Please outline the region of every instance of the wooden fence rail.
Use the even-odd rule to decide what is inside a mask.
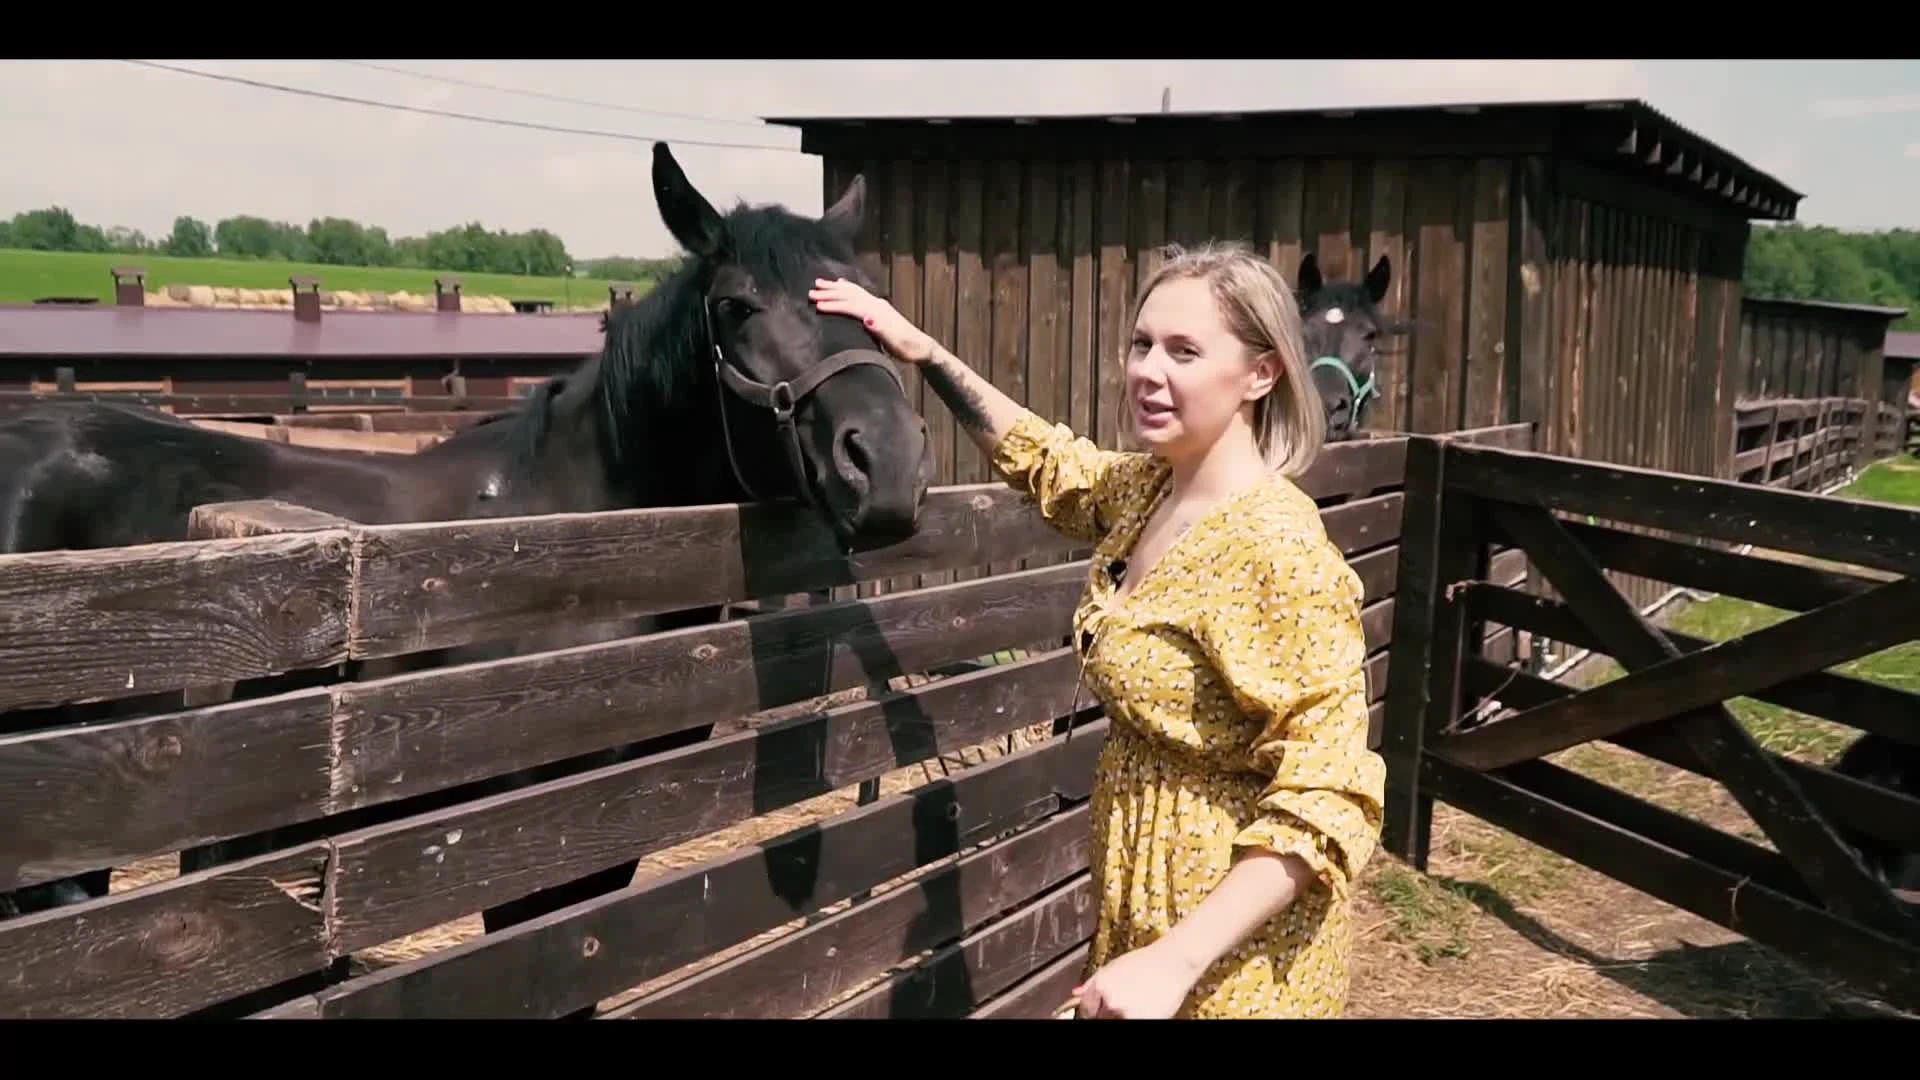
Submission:
[[[1417,438],[1408,447],[1405,542],[1394,631],[1396,676],[1389,689],[1383,746],[1391,772],[1386,846],[1424,869],[1433,801],[1441,798],[1502,828],[1911,1009],[1920,1003],[1920,906],[1867,873],[1856,852],[1863,837],[1913,850],[1920,845],[1920,799],[1763,749],[1722,703],[1747,696],[1913,744],[1920,743],[1920,694],[1826,670],[1839,663],[1920,637],[1920,511],[1745,484]],[[1767,837],[1765,846],[1545,760],[1596,739],[1720,782]],[[1616,590],[1606,571],[1619,571],[1804,613],[1724,643],[1706,642],[1658,629]],[[1589,689],[1544,679],[1490,660],[1469,645],[1490,624],[1589,647],[1618,661],[1627,674]],[[1490,551],[1498,543],[1514,544],[1551,584],[1557,598],[1528,595],[1489,577]],[[1715,545],[1743,543],[1854,566],[1844,572],[1733,551]],[[1663,532],[1660,538],[1587,522],[1594,516]],[[1504,708],[1490,721],[1478,711],[1492,697]]]
[[[1747,401],[1736,407],[1732,478],[1741,482],[1799,491],[1819,491],[1843,480],[1851,471],[1900,452],[1902,436],[1898,411],[1880,401],[1862,398],[1825,398],[1813,399]]]

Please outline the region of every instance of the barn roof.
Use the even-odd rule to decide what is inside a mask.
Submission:
[[[325,311],[319,323],[300,322],[289,309],[218,309],[101,305],[0,305],[0,356],[79,357],[283,357],[339,360],[373,358],[518,357],[583,359],[601,346],[600,314],[514,314],[384,311]]]
[[[1857,315],[1862,317],[1890,321],[1901,319],[1909,313],[1907,308],[1816,300],[1749,294],[1743,298],[1743,303],[1784,307],[1817,309],[1844,315]]]
[[[767,123],[801,129],[803,152],[847,156],[873,153],[876,142],[887,147],[886,157],[989,156],[996,154],[1108,156],[1160,142],[1176,157],[1209,154],[1261,155],[1283,146],[1289,154],[1404,154],[1491,155],[1538,154],[1582,159],[1739,212],[1749,219],[1792,220],[1803,194],[1635,98],[1560,101],[1438,104],[1227,112],[1168,112],[1028,115],[763,117]]]
[[[1890,331],[1887,335],[1883,354],[1885,358],[1914,361],[1920,361],[1920,331]]]

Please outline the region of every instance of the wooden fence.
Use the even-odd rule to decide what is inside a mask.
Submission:
[[[269,503],[202,508],[198,540],[121,549],[0,556],[0,711],[0,790],[0,891],[112,866],[123,880],[111,896],[0,921],[0,1015],[24,1017],[566,1016],[1046,1016],[1079,976],[1091,930],[1084,799],[1106,723],[1081,695],[1074,736],[1063,737],[1079,673],[1066,637],[1088,564],[1002,484],[938,488],[914,540],[843,560],[827,533],[796,507],[728,506],[384,526],[360,526]],[[560,650],[185,708],[163,695],[621,618],[1042,557],[1080,560]],[[1404,438],[1334,446],[1302,481],[1362,581],[1376,727],[1383,707],[1398,568]],[[542,917],[481,934],[474,913],[640,859],[637,880]],[[295,825],[303,832],[269,852],[180,874],[151,873],[187,849]],[[696,745],[609,765],[579,765],[585,754],[718,721],[733,726]],[[1039,725],[1053,736],[944,777],[917,772]],[[35,711],[45,706],[143,699],[149,713],[82,725]],[[534,786],[476,794],[475,784],[535,766],[547,774]],[[1530,447],[1533,429],[1522,425],[1459,434],[1466,440]],[[1524,567],[1515,552],[1500,554],[1495,578],[1515,583]],[[128,888],[130,865],[150,873]]]
[[[1920,847],[1920,800],[1761,748],[1722,704],[1744,696],[1913,744],[1920,743],[1920,694],[1824,669],[1920,637],[1920,511],[1731,482],[1417,438],[1408,445],[1403,559],[1393,633],[1397,674],[1389,692],[1382,748],[1390,768],[1386,847],[1424,869],[1434,799],[1447,802],[1535,843],[1905,1007],[1920,1007],[1920,896],[1896,893],[1865,872],[1835,833]],[[1723,784],[1766,837],[1764,845],[1617,789],[1546,758],[1589,741],[1603,741]],[[1607,579],[1614,570],[1805,614],[1718,644],[1655,628]],[[1513,670],[1467,645],[1493,624],[1577,644],[1614,658],[1628,674],[1588,689]],[[1497,544],[1516,544],[1561,599],[1546,599],[1502,585],[1486,569]],[[1832,570],[1673,539],[1682,535],[1838,561],[1856,570]],[[1595,516],[1664,532],[1657,538],[1588,522]],[[1472,723],[1491,698],[1505,715]]]
[[[1851,471],[1902,452],[1904,415],[1889,405],[1871,398],[1821,398],[1807,399],[1747,401],[1736,406],[1732,480],[1800,491],[1820,491],[1843,481]]]

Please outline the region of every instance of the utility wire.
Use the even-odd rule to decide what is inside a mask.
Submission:
[[[534,90],[405,69],[366,61],[350,60],[337,60],[333,63],[345,64],[421,80],[534,98],[567,104],[614,110],[638,114],[738,126],[750,126],[764,130],[768,127],[763,120],[660,110],[555,94]]]
[[[662,139],[656,136],[569,127],[450,111],[377,100],[289,86],[241,77],[201,71],[142,60],[121,60],[127,63],[187,75],[303,96],[393,110],[524,129],[642,142],[670,141],[674,144],[770,151],[785,153],[803,153],[799,148],[690,138]]]

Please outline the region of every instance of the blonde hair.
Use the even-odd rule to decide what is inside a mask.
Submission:
[[[1305,356],[1302,320],[1294,293],[1273,264],[1238,242],[1213,242],[1191,249],[1173,243],[1159,249],[1163,260],[1145,281],[1133,310],[1136,321],[1153,289],[1170,278],[1205,279],[1229,330],[1256,356],[1273,352],[1279,360],[1283,372],[1269,392],[1255,404],[1253,422],[1255,440],[1269,469],[1289,477],[1299,476],[1311,466],[1326,439],[1325,407],[1312,381]]]

